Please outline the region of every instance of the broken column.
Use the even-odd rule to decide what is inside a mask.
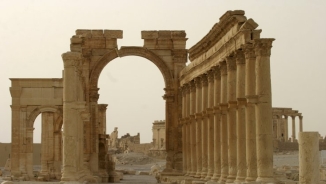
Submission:
[[[319,151],[319,133],[317,132],[300,132],[299,135],[299,182],[300,184],[315,183],[319,183],[320,177],[319,169],[320,165],[319,156],[320,158]]]

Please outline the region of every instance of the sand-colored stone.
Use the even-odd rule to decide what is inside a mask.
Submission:
[[[226,11],[204,38],[190,48],[186,50],[186,31],[142,31],[141,35],[144,42],[143,47],[122,47],[118,49],[117,39],[124,37],[122,30],[77,30],[71,39],[70,50],[62,55],[64,65],[63,78],[59,79],[11,79],[12,83],[10,90],[12,97],[12,155],[11,170],[13,177],[23,177],[27,179],[32,177],[32,167],[33,123],[38,114],[42,113],[42,165],[40,179],[47,180],[61,172],[61,182],[102,182],[119,180],[117,174],[111,171],[114,165],[108,151],[108,139],[110,139],[110,147],[117,148],[117,134],[106,135],[105,104],[98,104],[99,92],[98,79],[104,67],[117,57],[132,56],[142,56],[156,65],[162,74],[165,82],[164,91],[166,122],[165,139],[160,138],[160,132],[155,137],[154,146],[160,148],[165,144],[166,156],[166,167],[159,176],[184,175],[202,179],[201,183],[208,181],[226,183],[232,183],[236,180],[241,182],[245,179],[249,181],[273,182],[273,140],[270,67],[270,58],[273,39],[260,38],[260,30],[256,30],[258,24],[244,16],[244,10]],[[188,54],[191,63],[186,66]],[[257,150],[256,154],[246,150]],[[62,164],[62,172],[57,171]],[[20,143],[26,143],[25,147]],[[257,170],[253,165],[257,164]]]

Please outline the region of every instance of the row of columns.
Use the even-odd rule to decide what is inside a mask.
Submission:
[[[280,116],[278,116],[276,124],[276,130],[274,130],[276,134],[276,139],[284,139],[284,141],[288,141],[289,138],[288,133],[289,132],[288,127],[288,115],[284,115],[284,118],[283,118]],[[292,115],[291,114],[292,122],[292,132],[291,141],[294,142],[297,140],[296,137],[296,129],[295,120],[296,116]],[[303,132],[303,116],[298,116],[299,118],[299,132]]]
[[[254,44],[247,44],[243,48],[230,55],[213,67],[206,73],[183,85],[181,89],[182,95],[182,118],[180,123],[182,123],[183,159],[183,170],[186,175],[205,180],[218,181],[222,183],[229,183],[247,181],[271,181],[273,177],[273,164],[272,125],[271,89],[270,72],[270,51],[273,39],[262,39],[255,40]]]

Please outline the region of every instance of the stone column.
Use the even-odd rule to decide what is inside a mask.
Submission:
[[[236,53],[236,68],[237,66],[236,73],[236,89],[237,107],[238,107],[236,115],[236,123],[237,145],[237,172],[236,183],[241,183],[245,181],[246,175],[246,131],[245,110],[246,105],[245,90],[245,59],[243,51],[239,50]]]
[[[256,81],[255,68],[256,58],[253,46],[252,44],[248,44],[244,46],[245,60],[246,60],[245,69],[245,94],[247,101],[245,112],[246,113],[245,117],[246,127],[246,165],[247,163],[246,181],[249,182],[255,181],[257,178],[257,166],[256,143],[256,120],[255,116],[256,90]]]
[[[296,142],[296,133],[295,120],[295,116],[291,116],[292,120],[292,142]]]
[[[20,165],[20,154],[22,147],[21,149],[20,142],[21,142],[20,135],[21,130],[20,123],[20,106],[16,105],[11,105],[11,109],[12,113],[11,117],[12,125],[11,138],[12,142],[11,149],[11,174],[15,177],[19,177],[21,176]],[[16,96],[14,100],[13,92],[14,93],[12,87],[10,90],[13,100],[12,104],[13,102],[17,100],[17,97]],[[20,91],[19,94],[20,96]]]
[[[235,57],[227,57],[226,59],[228,76],[227,74],[227,98],[229,105],[227,116],[228,138],[228,164],[229,168],[228,172],[227,183],[232,183],[235,181],[237,173],[237,150],[236,119],[237,102],[236,99],[236,64]]]
[[[221,174],[221,139],[220,120],[220,109],[219,107],[221,95],[221,77],[220,68],[217,66],[213,68],[214,74],[214,170],[213,177],[210,179],[215,182],[220,178]]]
[[[228,108],[227,97],[227,70],[225,61],[220,63],[221,81],[221,99],[220,108],[221,112],[220,123],[220,127],[221,155],[221,175],[219,180],[220,184],[226,182],[226,178],[227,180],[229,166],[228,165],[228,138],[227,117],[227,112]]]
[[[54,170],[56,178],[56,179],[60,179],[61,178],[61,174],[62,156],[62,133],[60,129],[59,131],[55,132],[54,133]]]
[[[62,54],[62,56],[64,62],[63,87],[63,155],[62,172],[62,176],[61,181],[65,182],[74,181],[78,181],[78,163],[80,155],[79,151],[78,134],[78,120],[79,114],[76,110],[77,104],[77,89],[78,77],[77,70],[78,72],[78,67],[81,61],[81,53],[73,52],[69,52]]]
[[[303,132],[303,122],[302,119],[303,121],[303,116],[299,116],[299,132]]]
[[[28,177],[31,179],[34,177],[33,168],[33,132],[34,128],[29,127],[31,128],[26,128],[26,160],[26,167]]]
[[[285,142],[288,142],[289,141],[288,130],[288,116],[286,115],[284,115],[284,120],[283,118],[285,133],[284,138],[285,136]]]
[[[256,132],[257,154],[257,170],[258,175],[257,182],[273,182],[273,156],[272,119],[272,99],[271,88],[270,65],[270,58],[272,43],[273,39],[258,39],[254,41],[256,58],[256,95],[258,95],[258,101],[256,105]]]
[[[201,76],[202,84],[202,113],[201,132],[201,138],[202,144],[201,142],[202,149],[201,147],[202,161],[202,167],[201,178],[204,179],[207,175],[207,163],[208,149],[207,144],[208,146],[207,140],[208,136],[207,138],[208,126],[207,127],[208,119],[206,112],[207,107],[208,103],[208,97],[207,99],[208,93],[208,81],[206,73]]]
[[[187,171],[187,175],[190,175],[191,171],[191,158],[190,135],[190,102],[190,86],[191,85],[187,84],[186,95],[186,151]]]
[[[185,175],[187,170],[186,153],[186,126],[185,122],[186,112],[186,85],[185,85],[181,87],[182,101],[182,117],[181,121],[182,127],[182,143],[183,161],[183,172]],[[159,141],[158,139],[157,143]]]
[[[202,109],[201,107],[202,103],[201,99],[202,99],[201,83],[201,79],[199,78],[195,78],[196,92],[196,132],[196,147],[197,165],[197,171],[195,176],[196,178],[200,178],[201,177],[202,165],[202,156],[201,147],[202,149],[201,141],[202,137],[201,136],[201,125],[202,117],[201,113]]]
[[[48,135],[50,134],[49,129],[51,123],[53,126],[53,113],[51,112],[43,112],[42,115],[42,124],[41,143],[41,169],[39,179],[47,181],[49,180],[49,170],[48,166],[49,156],[49,146]]]
[[[319,146],[319,133],[317,132],[300,132],[299,135],[299,183],[302,184],[318,184],[320,181],[320,162],[319,157],[320,159]]]
[[[213,112],[214,108],[214,70],[210,70],[208,73],[207,78],[208,76],[208,107],[206,111],[207,117],[208,115],[207,123],[208,127],[207,128],[207,146],[208,144],[207,153],[207,168],[208,166],[207,175],[205,179],[206,180],[208,180],[212,178],[214,171],[214,116]]]
[[[196,145],[196,122],[195,118],[196,108],[196,88],[195,83],[196,82],[192,81],[190,83],[190,93],[191,91],[190,98],[190,120],[191,126],[190,124],[191,144],[191,169],[190,176],[196,176],[197,166]]]

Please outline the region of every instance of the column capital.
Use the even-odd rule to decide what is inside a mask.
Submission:
[[[303,118],[303,116],[299,116],[299,119],[302,120]]]
[[[221,76],[226,75],[227,75],[227,66],[225,61],[221,61],[219,65],[220,66],[220,70]]]
[[[212,69],[214,72],[214,78],[219,80],[221,78],[221,74],[220,67],[219,65],[217,66],[212,67]]]
[[[245,64],[245,56],[243,51],[242,50],[238,50],[236,51],[235,52],[236,63],[237,65],[241,65]]]
[[[236,60],[234,56],[228,56],[227,58],[226,56],[227,71],[235,71],[236,69]]]
[[[258,39],[254,40],[254,42],[255,52],[256,56],[270,56],[271,54],[272,42],[276,39],[269,39],[265,38],[267,39]]]
[[[288,115],[283,115],[284,117],[284,119],[288,119]]]
[[[200,77],[196,77],[194,80],[196,88],[201,88],[202,87],[201,78]]]
[[[61,55],[64,63],[64,67],[76,66],[77,67],[81,64],[82,56],[83,55],[79,52],[66,52]]]
[[[195,81],[193,80],[189,82],[190,88],[190,92],[195,92],[196,90],[196,88]]]
[[[203,74],[202,76],[201,74],[201,78],[202,86],[206,87],[207,85],[208,87],[208,78],[207,74]]]
[[[214,75],[215,71],[212,69],[213,70],[209,70],[207,73],[208,82],[211,83],[215,82],[214,81]]]
[[[202,119],[202,113],[200,112],[195,114],[195,119],[197,120],[198,119]]]
[[[245,58],[246,59],[252,59],[256,57],[254,48],[253,44],[245,44],[241,46],[243,47],[242,48],[244,52]]]

